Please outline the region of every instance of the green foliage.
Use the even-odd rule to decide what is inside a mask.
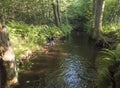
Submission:
[[[74,18],[80,16],[85,16],[87,19],[87,16],[89,20],[89,15],[91,14],[91,10],[90,12],[91,6],[90,8],[91,4],[91,1],[89,0],[82,0],[78,1],[80,0],[74,0],[76,1],[71,1],[70,3],[69,1],[66,3],[69,3],[69,5],[67,5],[67,10],[66,8],[67,12],[67,16],[70,18]]]
[[[32,24],[45,24],[50,25],[54,24],[54,18],[53,9],[53,5],[52,7],[53,0],[35,0],[34,2],[31,0],[14,0],[4,1],[4,0],[0,2],[1,7],[0,12],[1,17],[2,21],[4,18],[5,22],[8,22],[12,20],[19,21],[24,21],[25,23]],[[61,0],[60,5],[60,13],[62,21],[65,24],[69,24],[69,22],[73,21],[73,26],[79,25],[83,27],[85,25],[80,24],[80,22],[86,20],[91,19],[92,10],[91,12],[92,5],[92,1],[90,0]]]
[[[111,88],[112,84],[111,83],[111,76],[109,71],[111,70],[111,69],[115,71],[114,77],[118,77],[115,75],[120,75],[119,68],[120,70],[120,64],[119,66],[120,62],[120,52],[119,54],[120,50],[120,45],[119,43],[116,49],[117,50],[111,50],[105,49],[101,51],[101,56],[98,61],[98,66],[97,64],[98,68],[98,77],[97,82],[98,88]]]
[[[63,2],[62,0],[62,5],[60,6],[63,6],[61,13],[62,13],[62,16],[63,20],[62,18],[63,22],[64,22],[72,24],[72,27],[76,29],[78,28],[79,30],[80,27],[84,27],[86,25],[83,25],[87,23],[85,22],[91,19],[92,11],[91,12],[92,5],[92,1],[90,0],[73,0],[75,1],[71,0],[66,0]]]
[[[5,0],[0,0],[0,9],[1,7],[0,12],[1,12],[0,14],[1,18],[0,18],[1,20],[5,20],[5,22],[7,22],[13,20],[19,21],[23,21],[30,24],[32,23],[33,24],[44,24],[51,21],[48,20],[52,18],[53,20],[52,5],[52,0],[34,0],[34,3],[33,0],[11,0],[3,1]]]
[[[117,49],[115,50],[104,49],[104,50],[100,52],[104,54],[108,56],[106,57],[109,57],[111,61],[119,61],[120,59],[120,54],[119,54]]]
[[[64,25],[64,23],[61,27],[62,32],[63,30],[64,36],[70,34],[71,30],[72,32],[72,27],[69,25]]]
[[[120,8],[119,10],[120,7],[119,2],[120,4],[119,0],[106,0],[106,4],[105,9],[103,23],[104,21],[104,24],[112,23],[116,22],[120,20],[120,16],[119,18],[120,14]]]
[[[116,37],[120,39],[120,31],[119,33],[120,27],[120,8],[119,10],[120,7],[119,2],[120,4],[119,0],[106,0],[106,5],[104,13],[103,26],[103,32],[105,33],[116,32],[115,35]]]
[[[4,1],[5,0],[0,0],[0,7],[4,6],[3,7],[3,8],[8,7],[9,7],[9,6],[12,2],[12,0]],[[1,6],[1,4],[2,4],[2,5]]]
[[[103,26],[103,33],[106,34],[111,34],[111,37],[116,37],[114,38],[120,40],[120,22],[116,24],[117,23],[114,23],[108,24]]]
[[[17,60],[18,59],[20,59],[26,52],[31,51],[35,51],[35,50],[40,48],[40,45],[42,45],[46,43],[47,41],[46,37],[47,38],[48,37],[52,37],[59,38],[66,35],[68,33],[70,33],[70,27],[68,26],[62,26],[63,29],[61,29],[55,26],[51,27],[46,25],[37,26],[25,24],[24,22],[20,22],[12,21],[13,22],[9,22],[7,25],[7,27],[10,33],[10,37],[12,44],[13,45]]]

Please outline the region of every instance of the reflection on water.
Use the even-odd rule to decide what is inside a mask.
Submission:
[[[46,87],[49,88],[95,88],[92,86],[94,86],[93,82],[95,78],[95,70],[94,68],[90,68],[89,65],[88,61],[84,60],[86,59],[77,55],[70,55],[68,56],[64,59],[61,61],[61,66],[59,70],[59,71],[52,73],[48,76],[52,76],[48,79],[47,80],[49,83],[50,84]],[[84,63],[87,63],[86,67],[85,65],[84,67]],[[55,86],[50,86],[53,85]]]
[[[21,79],[21,83],[24,86],[18,88],[94,88],[94,83],[96,75],[95,64],[95,60],[97,52],[97,50],[94,45],[94,44],[89,41],[88,42],[88,37],[86,37],[85,33],[81,33],[81,35],[74,35],[64,44],[59,44],[52,48],[51,48],[47,54],[39,55],[36,60],[33,61],[35,65],[34,64],[30,71],[33,71],[33,73],[38,72],[38,74],[26,74],[28,75],[22,74],[23,77],[27,76],[26,77],[26,79]],[[23,82],[28,80],[30,80],[30,82],[26,83],[22,83]]]
[[[87,73],[84,72],[85,70],[82,65],[82,61],[79,61],[85,58],[81,57],[80,57],[76,55],[72,56],[70,56],[65,59],[66,64],[65,65],[67,68],[64,67],[63,74],[65,74],[64,77],[64,79],[66,83],[68,86],[68,88],[86,88],[87,86],[87,81],[91,80],[90,81],[92,80],[90,79],[88,73],[86,76],[85,74]]]

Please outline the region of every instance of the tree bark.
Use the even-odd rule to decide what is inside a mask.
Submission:
[[[105,0],[97,0],[95,3],[95,22],[94,23],[95,27],[93,28],[95,28],[93,32],[93,39],[95,39],[99,40],[101,38],[102,26],[102,22],[104,10],[105,4]]]
[[[2,68],[1,69],[5,72],[0,73],[6,77],[4,79],[3,76],[1,80],[5,80],[4,85],[5,86],[0,88],[11,88],[11,86],[12,86],[16,83],[18,82],[18,76],[16,68],[16,64],[15,57],[11,44],[8,33],[5,27],[6,26],[2,26],[0,23],[0,56],[2,60],[1,66]]]
[[[92,11],[93,15],[95,15],[96,7],[96,0],[93,0],[93,4]]]
[[[0,88],[5,88],[6,80],[6,72],[4,67],[2,58],[0,56]]]
[[[53,9],[55,20],[56,26],[58,26],[59,28],[60,24],[60,19],[58,11],[58,8],[56,0],[54,0],[53,3]]]
[[[61,26],[61,22],[60,9],[60,0],[56,0],[57,4],[57,10],[59,21],[59,22]]]

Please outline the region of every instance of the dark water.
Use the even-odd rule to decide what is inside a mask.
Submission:
[[[95,46],[94,43],[91,42],[86,35],[86,33],[81,33],[79,35],[77,34],[73,34],[68,40],[67,39],[63,45],[63,43],[57,44],[44,53],[40,54],[39,52],[37,53],[32,61],[33,65],[31,69],[24,72],[20,75],[20,86],[16,88],[95,88],[95,83],[96,74],[95,61],[98,50]]]

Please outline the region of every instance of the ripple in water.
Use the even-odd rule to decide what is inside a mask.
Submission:
[[[76,55],[70,55],[66,57],[67,58],[62,59],[60,65],[61,67],[57,70],[53,72],[48,74],[47,77],[42,79],[41,77],[39,80],[38,80],[31,82],[24,87],[25,88],[94,88],[93,85],[94,85],[93,82],[95,78],[94,79],[95,75],[95,69],[91,68],[90,69],[90,64],[87,62],[90,62],[86,59],[80,56]]]
[[[48,85],[47,84],[46,88],[93,88],[91,83],[93,82],[94,78],[94,74],[95,70],[91,68],[85,68],[90,66],[87,66],[86,65],[87,61],[88,62],[86,59],[80,56],[76,55],[71,55],[67,56],[64,60],[61,61],[61,66],[59,70],[53,73],[51,73],[51,74],[46,81]],[[89,63],[87,64],[88,65],[89,65]]]

